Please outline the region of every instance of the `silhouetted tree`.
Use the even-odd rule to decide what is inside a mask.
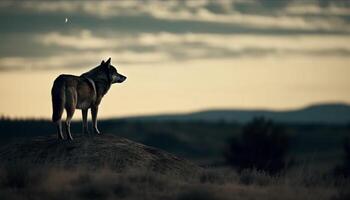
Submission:
[[[229,142],[228,150],[225,152],[225,156],[229,164],[236,168],[240,172],[244,169],[251,169],[262,170],[272,174],[278,173],[285,167],[286,163],[285,159],[289,149],[289,138],[283,127],[275,125],[271,120],[267,120],[263,118],[256,118],[243,127],[243,132],[240,138],[232,138]]]

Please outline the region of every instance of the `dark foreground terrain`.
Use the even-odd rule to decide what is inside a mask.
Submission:
[[[130,170],[123,173],[119,173],[106,168],[102,168],[95,171],[49,167],[31,168],[29,169],[24,166],[19,165],[14,167],[6,167],[0,170],[0,199],[8,200],[17,199],[33,199],[38,200],[43,199],[67,199],[137,199],[162,200],[166,199],[173,200],[229,200],[233,199],[242,200],[261,200],[282,199],[293,200],[297,199],[322,200],[345,200],[350,198],[349,189],[343,186],[339,187],[337,183],[321,178],[317,175],[313,176],[302,174],[297,174],[280,177],[272,177],[262,173],[251,171],[239,175],[230,170],[224,169],[209,170],[209,169],[204,170],[199,174],[187,177],[180,177],[173,174],[162,174],[150,171]]]
[[[101,120],[99,124],[103,133],[112,133],[100,136],[81,137],[81,121],[72,123],[72,131],[75,138],[74,142],[62,141],[58,142],[54,136],[55,128],[49,120],[28,120],[0,118],[0,200],[5,199],[67,199],[148,199],[153,200],[162,199],[191,200],[202,199],[206,200],[251,199],[280,199],[341,200],[350,199],[350,143],[346,146],[350,132],[350,123],[300,122],[289,123],[276,121],[276,127],[283,127],[288,140],[289,152],[285,155],[286,165],[278,174],[270,175],[263,171],[257,171],[255,167],[238,172],[229,166],[224,154],[228,149],[229,142],[248,134],[247,124],[222,120],[211,121],[197,120],[178,121],[153,119],[117,119]],[[259,160],[265,154],[257,147],[270,146],[280,146],[280,142],[266,143],[261,138],[257,141],[263,142],[250,148],[248,152],[259,152],[255,158]],[[259,131],[259,135],[264,135],[264,131],[256,128],[260,126],[250,126]],[[244,155],[244,151],[240,151],[237,155]]]
[[[307,167],[290,170],[285,174],[272,176],[265,173],[252,170],[246,170],[239,174],[229,168],[201,168],[190,162],[156,148],[151,147],[116,136],[110,135],[104,135],[87,138],[77,136],[74,142],[63,141],[59,142],[53,137],[35,137],[13,142],[1,147],[0,152],[0,199],[103,199],[175,199],[179,200],[214,199],[220,200],[237,199],[309,199],[313,200],[332,199],[350,199],[348,180],[317,173]]]

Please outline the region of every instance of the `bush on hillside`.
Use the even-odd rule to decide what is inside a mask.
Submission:
[[[286,167],[286,158],[289,148],[289,136],[285,132],[284,128],[274,124],[271,120],[267,120],[264,118],[256,118],[244,126],[242,135],[238,138],[233,138],[229,141],[228,150],[224,153],[228,164],[236,168],[240,172],[245,169],[252,169],[264,171],[270,174],[276,174]]]

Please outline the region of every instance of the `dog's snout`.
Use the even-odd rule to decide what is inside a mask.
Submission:
[[[121,83],[125,81],[127,77],[123,75],[119,74],[118,75],[118,81],[116,82]]]

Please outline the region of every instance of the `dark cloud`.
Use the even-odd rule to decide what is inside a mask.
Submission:
[[[350,13],[347,13],[350,1],[326,0],[320,0],[315,3],[298,0],[259,0],[243,1],[233,0],[228,1],[145,1],[137,3],[137,1],[122,1],[117,2],[95,1],[7,1],[0,2],[0,59],[0,63],[15,67],[10,61],[20,63],[33,62],[32,67],[43,68],[46,57],[57,60],[70,54],[75,55],[105,55],[101,52],[110,52],[116,55],[123,54],[124,58],[118,59],[122,63],[140,63],[163,62],[167,59],[172,61],[205,58],[222,58],[255,57],[279,55],[330,56],[349,56],[349,49],[341,47],[312,49],[306,46],[301,46],[300,49],[265,46],[248,46],[235,49],[228,47],[236,45],[229,42],[218,45],[212,45],[204,41],[176,41],[178,42],[152,45],[146,45],[139,43],[123,43],[123,38],[130,36],[137,37],[143,34],[154,34],[169,33],[169,37],[179,36],[190,33],[195,34],[211,34],[220,39],[228,36],[245,35],[278,37],[313,36],[320,36],[349,37],[349,29]],[[84,30],[88,30],[95,36],[99,38],[110,38],[121,37],[118,41],[104,41],[109,44],[116,43],[116,45],[100,46],[96,48],[84,49],[84,46],[78,48],[73,45],[43,44],[38,37],[51,33],[74,36]],[[144,59],[134,59],[132,55],[141,55]],[[69,17],[69,23],[64,23],[65,17]],[[81,38],[82,43],[90,38]],[[266,39],[257,37],[257,41]],[[57,64],[51,64],[54,68]],[[69,58],[75,62],[74,58]],[[42,63],[39,58],[43,58]]]
[[[327,7],[331,5],[335,5],[334,4],[339,6],[342,7],[350,7],[350,0],[317,0],[319,5],[322,7]]]

